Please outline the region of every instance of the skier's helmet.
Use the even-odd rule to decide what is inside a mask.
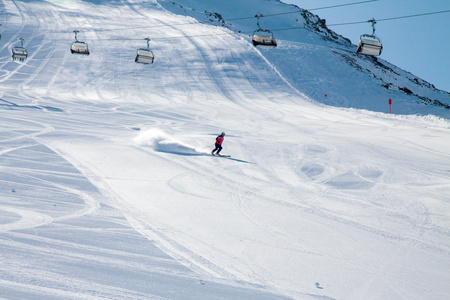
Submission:
[[[221,135],[224,136],[225,136],[225,132],[222,132]]]

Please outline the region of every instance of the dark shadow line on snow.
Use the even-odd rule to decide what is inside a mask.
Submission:
[[[19,105],[15,103],[2,99],[0,99],[0,101],[1,101],[7,104],[1,104],[0,102],[0,108],[3,107],[4,107],[10,110],[25,108],[41,110],[45,109],[50,111],[59,112],[63,112],[63,110],[61,109],[49,106],[39,106],[23,105]]]
[[[172,154],[184,156],[206,156],[219,158],[224,159],[226,159],[238,162],[250,164],[255,164],[255,163],[243,160],[230,157],[226,157],[213,155],[205,153],[193,153],[174,151],[167,151],[159,149],[160,150],[155,150],[159,152]]]
[[[230,157],[222,157],[220,158],[231,160],[243,163],[252,164],[257,164],[255,163],[243,160]],[[207,156],[211,156],[212,155],[206,154]],[[214,154],[214,157],[219,157],[221,156],[215,156]]]
[[[32,109],[36,109],[41,110],[42,108],[36,106],[20,105],[17,104],[3,99],[0,99],[0,101],[1,101],[7,104],[0,104],[0,107],[4,107],[12,110],[13,109],[28,108]]]

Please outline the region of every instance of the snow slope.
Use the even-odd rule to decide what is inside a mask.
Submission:
[[[380,112],[389,112],[388,98],[393,100],[393,112],[400,114],[433,114],[450,118],[450,96],[448,92],[439,90],[426,81],[383,60],[383,56],[376,58],[356,54],[356,45],[352,45],[350,41],[328,29],[325,25],[326,21],[313,14],[294,5],[287,5],[277,0],[270,1],[250,0],[237,4],[239,11],[227,1],[189,0],[174,0],[172,1],[160,1],[163,6],[177,13],[188,15],[203,23],[220,25],[230,29],[247,39],[257,28],[255,14],[259,13],[268,16],[260,19],[261,27],[272,31],[280,46],[270,51],[263,51],[264,55],[271,63],[293,86],[312,99],[329,105],[367,109]],[[414,51],[414,49],[405,49],[405,51]]]
[[[36,1],[1,1],[0,88],[0,237],[1,257],[0,292],[3,298],[214,299],[444,299],[450,291],[449,187],[450,183],[450,126],[444,106],[418,104],[410,95],[399,96],[402,112],[419,115],[384,114],[382,104],[370,106],[376,96],[404,95],[399,90],[382,88],[372,74],[385,74],[386,78],[412,84],[407,73],[383,62],[399,75],[390,75],[371,60],[352,56],[343,38],[338,37],[340,47],[309,30],[302,39],[285,31],[278,40],[280,47],[273,51],[256,49],[247,40],[245,23],[224,27],[198,23],[205,16],[198,11],[218,12],[249,11],[257,4],[262,13],[293,8],[276,1],[179,1],[175,4],[162,1],[40,0]],[[154,65],[134,64],[135,49],[145,46],[145,36],[151,37],[150,47],[156,55]],[[80,29],[79,39],[89,42],[90,56],[72,55],[69,50],[75,28]],[[11,62],[10,49],[21,36],[31,56],[23,63]],[[216,134],[226,131],[223,153],[232,154],[230,158],[210,156]],[[337,108],[316,103],[323,86],[333,86],[329,101]],[[435,99],[446,93],[417,85],[415,93]],[[344,53],[369,71],[361,71],[340,58]],[[291,19],[280,17],[271,20],[280,29]]]

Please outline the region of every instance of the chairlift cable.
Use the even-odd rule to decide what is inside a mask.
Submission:
[[[201,24],[209,24],[206,22],[197,22],[199,23],[192,22],[187,23],[183,23],[166,25],[166,24],[159,25],[145,26],[133,27],[109,29],[92,29],[89,31],[98,32],[112,31],[123,30],[136,29],[153,28],[171,26],[179,26],[192,25],[200,23]],[[342,4],[324,7],[309,9],[307,10],[309,11],[327,9],[347,6],[380,1],[378,0],[367,0],[363,1]],[[274,14],[264,15],[260,14],[259,17],[269,17],[282,15],[299,13],[301,11],[297,10],[298,11],[294,11]],[[237,20],[252,19],[256,16],[252,16],[250,17],[235,18],[227,19],[222,19],[225,21],[233,21]],[[298,28],[291,28],[287,29],[277,29],[279,30],[283,30],[300,29]]]
[[[201,24],[209,24],[206,22],[188,22],[186,23],[170,24],[166,24],[147,26],[128,27],[120,28],[98,29],[90,29],[87,31],[80,29],[79,32],[100,32],[115,31],[122,30],[141,29],[154,28],[172,26],[177,26],[192,25],[200,23]],[[380,1],[378,0],[367,0],[363,1],[342,4],[324,7],[315,8],[311,9],[306,9],[309,11],[327,9],[347,6]],[[261,17],[269,17],[283,15],[301,13],[297,10],[295,11],[288,12],[273,14],[269,14],[261,15]],[[256,16],[250,16],[248,17],[235,18],[227,19],[222,19],[225,21],[230,21],[250,19],[254,19]],[[66,33],[66,31],[58,31],[55,33]]]
[[[403,16],[393,17],[390,18],[376,19],[377,22],[384,21],[385,21],[408,18],[424,16],[428,15],[432,15],[437,14],[446,13],[450,12],[450,10],[446,10],[442,11],[432,12]],[[359,24],[369,22],[367,21],[358,21],[354,22],[340,23],[327,25],[327,27],[334,26],[348,25]]]
[[[366,3],[380,1],[378,0],[366,0],[368,1],[363,1],[350,3],[335,5],[323,7],[310,9],[306,9],[309,11],[319,10],[326,9],[341,7],[354,5]]]
[[[101,29],[92,29],[84,32],[97,32],[116,31],[121,30],[140,29],[157,28],[159,27],[176,26],[194,25],[201,24],[210,24],[206,22],[190,22],[188,23],[184,23],[172,24],[168,25],[166,24],[147,26],[129,27],[123,28]],[[407,18],[438,14],[450,12],[450,10],[446,10],[442,11],[433,12],[418,14],[403,16],[387,18],[380,19],[376,19],[377,22],[382,21],[387,21],[391,20]],[[357,2],[319,8],[313,9],[309,9],[308,11],[321,9],[332,8],[341,6],[345,6],[364,3],[378,1],[380,0],[369,0],[367,1]],[[349,25],[366,23],[367,20],[363,21],[349,22],[344,23],[328,24],[327,23],[327,27],[334,26]],[[266,17],[282,15],[289,14],[299,13],[299,11],[294,12],[290,12],[282,13],[267,15],[262,15],[262,17]],[[223,19],[226,21],[242,20],[247,19],[252,19],[256,17],[254,16],[250,17],[246,17],[229,19]],[[281,30],[290,30],[288,29],[278,29]],[[297,28],[289,28],[292,29],[299,29]]]
[[[113,31],[119,30],[142,29],[159,27],[170,26],[178,26],[199,24],[208,24],[205,22],[201,22],[195,23],[192,22],[188,23],[183,23],[167,25],[161,25],[145,26],[109,29],[91,29],[87,31],[80,30],[80,32],[90,32]],[[449,13],[450,10],[444,10],[440,11],[425,13],[402,16],[388,18],[376,19],[377,22],[408,18],[439,14],[445,13]],[[231,34],[227,33],[220,34],[214,33],[216,34],[206,34],[187,36],[183,35],[183,36],[166,37],[152,38],[155,40],[161,40],[191,37],[217,36]],[[360,24],[369,22],[366,20],[365,21],[347,22],[345,23],[327,24],[326,27]],[[271,29],[271,31],[282,31],[293,30],[306,29],[302,27],[290,27],[288,28]],[[95,39],[98,40],[110,41],[113,40],[141,40],[143,39],[122,38],[118,38],[114,39],[108,38],[110,39]],[[227,21],[234,20],[255,18],[253,17],[230,19]],[[369,1],[356,2],[353,4],[357,4],[366,2],[379,1],[377,0],[371,0]],[[253,31],[242,31],[243,34],[251,33]],[[67,33],[67,31],[59,31],[56,33]],[[344,7],[344,4],[340,5]]]
[[[418,17],[428,15],[432,15],[437,14],[446,13],[450,12],[450,10],[442,10],[444,11],[431,12],[404,16],[392,17],[390,18],[376,19],[377,22],[383,21],[387,21],[391,20],[409,18],[414,17]],[[153,38],[156,40],[160,40],[177,38],[188,37],[196,37],[213,36],[226,35],[229,33],[225,33],[221,34],[204,34],[200,35],[184,36],[169,37]],[[325,25],[328,27],[333,26],[345,25],[360,24],[369,22],[366,19],[365,21],[361,21],[344,23]],[[287,28],[272,29],[269,31],[283,31],[292,30],[305,29],[302,27],[291,27]],[[246,33],[250,33],[253,31],[242,31],[241,33],[248,34]]]
[[[348,6],[366,3],[380,1],[378,0],[364,0],[366,1],[355,2],[337,5],[330,6],[317,8],[309,9],[304,9],[310,11],[317,10],[333,8]],[[284,13],[268,14],[263,15],[260,17],[269,17],[283,15],[299,13],[300,12],[298,9],[297,11],[285,12]],[[246,17],[227,19],[223,19],[226,21],[231,21],[248,19],[252,19],[255,17],[253,16],[251,17]]]

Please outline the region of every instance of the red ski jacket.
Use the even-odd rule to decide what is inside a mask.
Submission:
[[[225,138],[221,135],[219,135],[216,139],[216,144],[217,144],[221,145],[224,139]]]

